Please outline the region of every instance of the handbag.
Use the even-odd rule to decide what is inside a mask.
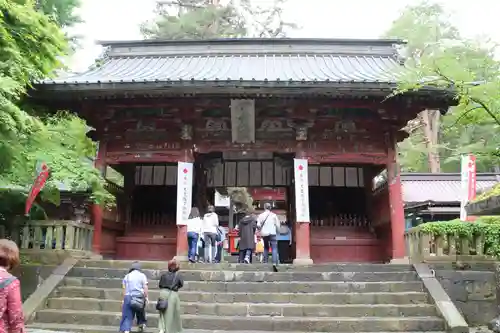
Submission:
[[[177,272],[176,272],[173,279],[172,283],[169,290],[170,290],[169,295],[168,294],[167,298],[158,298],[156,305],[156,310],[162,312],[166,311],[168,307],[168,298],[170,295],[172,291],[172,289],[175,285],[177,281]]]
[[[135,311],[142,311],[145,307],[145,299],[144,295],[132,295],[130,301],[130,307]]]

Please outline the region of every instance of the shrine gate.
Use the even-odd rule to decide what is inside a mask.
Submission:
[[[93,210],[94,235],[93,250],[105,256],[122,259],[169,259],[174,256],[185,258],[187,251],[186,228],[179,219],[180,179],[190,187],[184,199],[204,212],[208,204],[213,204],[215,190],[229,187],[266,188],[281,193],[283,209],[293,226],[293,253],[296,263],[327,262],[383,262],[404,257],[404,217],[400,178],[395,147],[406,135],[400,130],[423,109],[448,109],[453,97],[442,91],[424,89],[389,98],[404,70],[403,60],[397,50],[405,45],[397,40],[247,39],[197,41],[162,41],[158,40],[103,42],[108,51],[101,64],[82,73],[45,81],[37,85],[31,94],[34,101],[55,110],[66,109],[77,113],[94,128],[93,138],[99,142],[98,167],[110,166],[124,175],[123,196],[113,212],[104,212],[96,205]],[[305,165],[300,182],[307,181],[308,198],[300,198],[295,191],[299,172],[294,166],[294,161]],[[373,191],[373,178],[384,169],[388,170],[388,186]],[[187,162],[191,168],[179,179],[178,162]]]

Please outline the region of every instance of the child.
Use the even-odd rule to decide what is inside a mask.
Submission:
[[[257,260],[261,263],[263,262],[263,258],[264,246],[262,238],[256,242],[256,252]]]

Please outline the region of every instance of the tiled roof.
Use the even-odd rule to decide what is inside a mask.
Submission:
[[[448,173],[446,174],[402,174],[401,178],[403,189],[403,199],[405,203],[421,203],[430,201],[435,202],[460,202],[461,198],[460,196],[462,191],[461,186],[460,173]],[[478,173],[476,177],[476,187],[478,193],[488,189],[497,183],[497,175],[489,173]]]
[[[304,39],[230,39],[228,40],[196,41],[152,41],[106,42],[102,44],[108,48],[107,56],[101,65],[86,72],[44,81],[44,85],[79,85],[133,83],[164,83],[168,85],[201,82],[214,82],[236,84],[240,83],[297,85],[316,83],[332,84],[339,83],[376,83],[394,85],[403,67],[396,47],[402,42],[392,40],[326,40]]]

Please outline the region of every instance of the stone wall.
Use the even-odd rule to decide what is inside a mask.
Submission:
[[[21,290],[22,298],[23,302],[31,295],[44,280],[49,277],[52,272],[57,266],[52,266],[32,264],[23,264],[11,273],[17,277],[18,277],[21,283]]]
[[[497,286],[495,270],[495,264],[491,263],[473,263],[465,270],[456,269],[455,265],[451,264],[440,264],[430,265],[435,271],[436,277],[439,281],[457,307],[462,313],[469,325],[484,325],[497,316]]]

